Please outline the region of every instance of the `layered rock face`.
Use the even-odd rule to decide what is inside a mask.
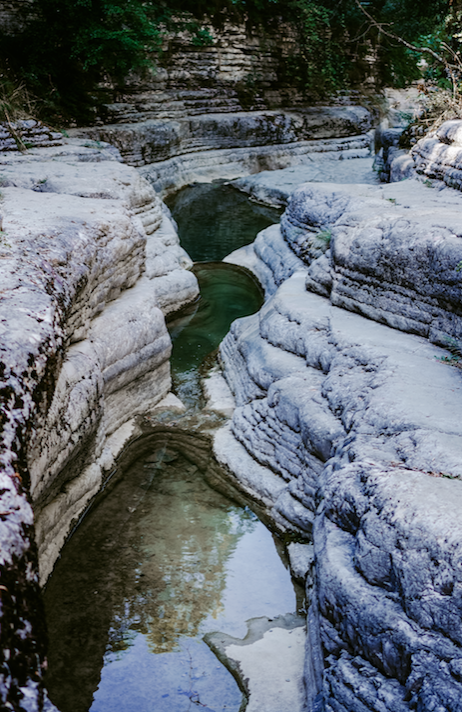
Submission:
[[[219,29],[205,23],[203,27],[209,36],[205,46],[200,46],[190,32],[186,31],[164,36],[162,51],[157,61],[157,68],[144,75],[126,78],[122,94],[116,102],[106,104],[101,119],[104,123],[129,123],[154,119],[174,119],[208,113],[234,113],[245,109],[258,110],[306,103],[289,78],[284,79],[284,60],[297,52],[299,38],[297,28],[286,23],[264,30],[260,27],[251,29],[242,24],[227,22]]]
[[[2,276],[0,299],[1,367],[0,409],[2,424],[0,447],[1,476],[2,628],[1,708],[9,709],[40,709],[42,705],[41,670],[45,637],[37,588],[36,544],[38,549],[41,580],[45,581],[70,529],[108,477],[122,447],[139,432],[136,419],[162,400],[170,390],[169,358],[171,345],[163,316],[197,297],[197,280],[186,268],[192,263],[179,245],[175,229],[150,185],[132,168],[121,164],[108,147],[83,146],[79,141],[32,150],[26,154],[8,153],[1,155],[0,175],[2,186],[0,249]],[[35,513],[35,539],[32,531],[32,503]]]
[[[386,132],[386,145],[384,150],[385,168],[385,173],[391,182],[398,182],[408,178],[418,177],[424,180],[441,182],[460,191],[462,187],[461,161],[462,157],[462,129],[460,120],[445,121],[438,129],[429,133],[415,144],[409,153],[398,146],[401,131],[397,130],[393,136],[393,130]]]
[[[231,148],[225,149],[221,148],[180,155],[170,159],[149,164],[140,168],[140,172],[161,195],[195,182],[208,182],[219,179],[232,179],[266,170],[276,170],[291,166],[303,165],[328,153],[342,159],[369,156],[370,150],[371,135],[367,133],[336,139],[322,139],[304,140],[280,144]]]
[[[80,136],[88,136],[93,139],[108,141],[119,149],[125,160],[132,165],[140,166],[166,160],[180,155],[218,149],[241,148],[296,143],[303,140],[328,139],[365,134],[370,128],[370,114],[365,108],[357,106],[340,107],[318,107],[292,112],[260,111],[227,113],[210,113],[171,120],[154,119],[127,124],[98,126],[71,132]]]
[[[284,22],[265,29],[227,22],[219,29],[205,25],[203,29],[208,33],[208,44],[201,47],[190,31],[165,36],[157,68],[140,75],[125,77],[123,88],[117,87],[118,100],[104,105],[91,127],[70,129],[70,135],[108,142],[117,147],[126,162],[137,167],[146,167],[143,173],[159,192],[173,191],[197,179],[231,178],[269,168],[279,168],[299,162],[310,152],[348,149],[369,150],[371,137],[363,137],[371,128],[371,116],[365,108],[353,105],[357,94],[338,96],[336,105],[310,107],[287,72],[287,59],[298,52],[299,30]],[[360,139],[350,146],[332,147],[332,140],[347,137]],[[305,144],[312,141],[325,142],[316,148]],[[272,153],[276,154],[272,164]]]
[[[32,15],[33,11],[34,0],[4,0],[0,8],[0,29],[5,32],[12,33],[23,28],[24,25]]]
[[[343,152],[348,156],[367,156],[371,142],[371,115],[364,107],[353,105],[353,96],[339,100],[336,105],[308,107],[294,87],[281,81],[280,74],[283,58],[296,51],[297,29],[284,25],[268,35],[262,28],[251,32],[243,26],[226,25],[219,31],[209,27],[212,45],[198,48],[187,33],[167,39],[158,69],[147,77],[127,77],[121,101],[106,105],[102,115],[92,127],[70,129],[70,136],[108,142],[118,149],[126,162],[139,168],[159,194],[166,194],[195,181],[209,181],[221,178],[230,179],[267,169],[276,169],[305,162],[312,153]]]
[[[235,322],[220,349],[225,375],[238,402],[231,423],[215,437],[215,456],[229,468],[234,484],[253,498],[278,530],[314,542],[315,562],[306,590],[310,601],[306,677],[309,711],[350,712],[412,710],[459,710],[462,704],[460,620],[460,501],[462,494],[460,454],[461,436],[461,381],[459,371],[440,360],[446,353],[416,333],[440,343],[459,336],[462,279],[455,269],[462,256],[459,219],[462,196],[447,188],[439,191],[410,181],[387,186],[302,185],[290,199],[281,223],[261,233],[253,246],[234,253],[228,260],[250,266],[265,284],[268,300],[259,314]]]
[[[462,129],[460,119],[444,122],[436,131],[432,132],[418,142],[411,152],[409,158],[413,160],[415,171],[426,176],[440,180],[450,186],[460,190],[462,185],[462,176],[460,168],[462,141]]]

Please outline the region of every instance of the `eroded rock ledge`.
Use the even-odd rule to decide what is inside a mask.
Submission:
[[[197,296],[197,282],[188,268],[191,262],[179,245],[175,229],[150,184],[132,168],[122,164],[119,150],[103,141],[92,141],[89,137],[65,139],[36,122],[24,122],[14,131],[2,125],[2,152],[0,156],[1,207],[0,258],[3,262],[0,301],[1,366],[0,377],[0,407],[2,427],[0,446],[1,477],[0,514],[2,625],[0,700],[5,709],[40,709],[47,704],[41,679],[45,640],[39,593],[38,557],[41,582],[45,581],[70,530],[111,473],[119,453],[139,431],[137,417],[151,411],[170,391],[169,365],[170,343],[163,317]],[[370,136],[357,134],[370,128],[370,114],[359,106],[305,112],[306,118],[272,112],[197,118],[180,122],[179,143],[174,140],[167,159],[144,169],[152,184],[164,191],[191,180],[200,172],[204,178],[242,175],[265,167],[298,163],[311,153],[335,152],[344,159],[368,152]],[[129,127],[137,151],[141,141],[153,153],[143,123]],[[151,140],[162,143],[166,134],[155,121]],[[33,146],[24,154],[14,150],[26,144]],[[305,131],[308,140],[299,143],[300,131]],[[170,120],[167,133],[179,127]]]
[[[105,125],[73,130],[72,135],[102,141],[108,141],[119,149],[126,163],[140,167],[142,173],[161,195],[196,181],[210,181],[217,178],[230,179],[267,169],[281,168],[310,160],[310,154],[337,152],[344,154],[344,158],[369,155],[371,139],[371,114],[361,106],[328,106],[296,110],[262,111],[239,111],[231,113],[205,113],[173,119],[158,119],[140,120],[140,115],[133,115],[131,123]]]
[[[1,487],[0,520],[2,631],[0,702],[1,709],[40,710],[44,702],[41,676],[45,639],[38,589],[37,548],[42,582],[46,579],[71,527],[110,474],[119,451],[137,431],[136,417],[146,413],[170,392],[169,360],[171,345],[163,316],[197,297],[197,280],[186,268],[192,263],[179,245],[175,229],[152,188],[134,169],[120,163],[111,147],[59,141],[58,145],[3,155],[0,176],[2,184],[0,250],[2,277],[0,288],[0,410],[2,427],[0,438]],[[32,505],[35,511],[35,536],[32,527]]]
[[[215,456],[228,467],[236,486],[255,498],[277,529],[314,542],[314,586],[306,588],[311,602],[308,618],[309,639],[306,675],[309,711],[337,712],[436,710],[455,712],[462,706],[461,574],[460,567],[462,532],[459,513],[462,502],[461,463],[462,382],[459,371],[440,360],[447,353],[431,343],[460,337],[462,276],[455,269],[462,256],[460,229],[462,195],[449,189],[434,190],[421,183],[409,181],[383,187],[304,184],[290,199],[281,223],[262,232],[252,246],[236,252],[227,259],[251,267],[265,285],[268,300],[259,314],[235,322],[220,349],[225,375],[238,403],[230,424],[215,436]],[[255,178],[260,194],[264,180]]]

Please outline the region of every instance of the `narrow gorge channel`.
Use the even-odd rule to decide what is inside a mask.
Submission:
[[[186,406],[184,413],[164,412],[152,418],[152,429],[130,447],[120,471],[68,541],[47,585],[44,596],[50,640],[47,685],[51,699],[62,712],[150,712],[186,712],[193,709],[243,711],[247,700],[244,691],[203,640],[203,635],[217,632],[242,640],[248,633],[246,621],[253,619],[249,636],[279,616],[285,620],[278,624],[290,631],[304,622],[295,614],[304,612],[303,589],[291,579],[285,549],[236,493],[239,504],[207,484],[211,482],[223,490],[222,478],[214,479],[209,433],[224,421],[222,416],[205,410],[200,381],[213,364],[218,346],[235,319],[258,311],[264,298],[256,279],[242,267],[219,262],[225,255],[253,240],[259,231],[279,220],[278,210],[259,206],[228,186],[218,183],[192,185],[169,200],[183,246],[195,261],[194,270],[201,288],[201,299],[170,320],[169,328],[174,346],[171,362],[174,391]]]

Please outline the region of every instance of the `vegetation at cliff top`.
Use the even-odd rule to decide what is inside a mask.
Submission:
[[[444,41],[453,53],[457,53],[461,36],[458,30],[462,25],[455,9],[461,0],[419,0],[417,13],[415,0],[363,0],[362,5],[378,21],[374,26],[354,0],[35,0],[32,13],[24,22],[23,29],[11,35],[0,34],[0,89],[8,93],[7,83],[23,84],[27,91],[38,99],[38,108],[42,116],[64,122],[67,117],[91,122],[93,106],[116,99],[125,78],[132,70],[140,71],[154,65],[161,55],[163,35],[188,30],[193,44],[199,47],[214,42],[209,30],[210,24],[218,27],[228,20],[245,21],[249,27],[277,28],[281,22],[292,22],[299,34],[297,50],[282,63],[281,80],[299,86],[311,100],[322,99],[331,92],[359,84],[367,74],[373,60],[379,83],[400,85],[419,76],[417,64],[422,55],[394,41],[381,30],[391,29],[408,41],[439,48]],[[430,62],[427,70],[437,82],[448,82],[444,69]]]

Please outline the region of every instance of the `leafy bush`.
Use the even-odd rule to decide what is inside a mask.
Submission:
[[[417,63],[420,55],[390,40],[379,28],[391,28],[411,42],[422,37],[427,44],[438,43],[450,33],[457,48],[461,37],[454,28],[460,26],[460,18],[454,9],[462,0],[454,0],[450,14],[447,0],[419,0],[418,13],[415,9],[415,0],[363,0],[363,5],[377,21],[375,25],[366,18],[355,0],[167,0],[35,0],[34,11],[23,30],[12,36],[0,36],[0,67],[5,75],[13,75],[40,99],[41,114],[61,124],[70,116],[81,122],[91,122],[97,104],[116,99],[126,77],[131,71],[153,66],[161,46],[162,34],[166,31],[189,29],[192,44],[199,47],[211,44],[214,40],[204,25],[210,22],[219,28],[226,20],[245,21],[249,27],[278,28],[281,22],[291,22],[298,32],[297,50],[285,60],[280,80],[293,83],[305,92],[307,99],[318,100],[337,90],[362,81],[367,73],[369,58],[374,56],[379,80],[389,84],[400,85],[418,75]]]

